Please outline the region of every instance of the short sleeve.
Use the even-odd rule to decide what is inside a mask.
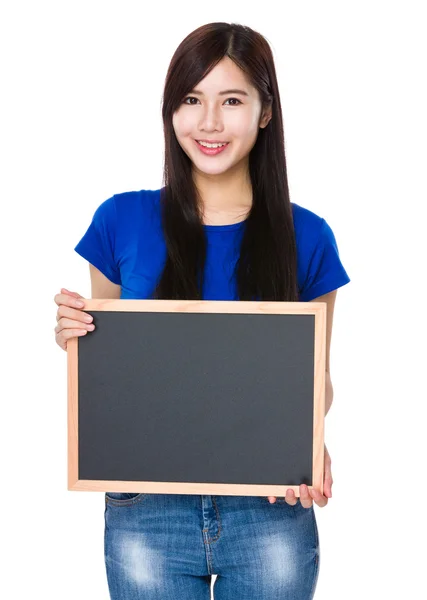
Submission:
[[[120,271],[115,256],[116,211],[115,205],[114,196],[104,202],[98,207],[86,232],[76,246],[74,250],[99,270],[111,281],[116,284],[121,285]]]
[[[306,302],[328,293],[350,282],[350,279],[341,261],[335,237],[331,228],[323,218],[319,237],[309,262],[307,275],[305,279],[303,287],[300,293],[300,301]]]

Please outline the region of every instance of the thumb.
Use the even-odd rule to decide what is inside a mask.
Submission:
[[[65,288],[61,288],[61,293],[64,293],[72,296],[76,298],[83,298],[83,296],[82,296],[76,292],[74,292],[70,291]]]

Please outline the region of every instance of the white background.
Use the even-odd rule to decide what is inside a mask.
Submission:
[[[333,405],[326,419],[326,442],[331,454],[334,480],[333,497],[325,508],[315,507],[321,544],[321,561],[316,600],[358,600],[362,598],[422,598],[425,593],[426,534],[425,503],[425,421],[422,417],[426,401],[425,220],[426,184],[426,21],[422,14],[423,2],[288,2],[281,0],[279,15],[271,3],[225,2],[111,2],[75,1],[3,2],[0,15],[1,93],[1,242],[2,274],[1,481],[2,597],[9,598],[108,600],[103,554],[104,494],[67,491],[66,354],[54,343],[55,295],[62,285],[90,298],[89,266],[73,249],[88,227],[97,205],[115,193],[161,187],[163,147],[160,101],[168,63],[181,40],[196,27],[212,21],[238,22],[255,28],[269,40],[275,57],[283,108],[291,200],[325,217],[335,233],[342,261],[352,281],[338,291],[331,349],[331,374],[335,392]]]

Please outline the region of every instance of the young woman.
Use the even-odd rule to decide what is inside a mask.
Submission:
[[[75,250],[90,263],[92,298],[305,301],[327,301],[326,413],[332,401],[332,388],[329,372],[329,354],[336,289],[350,281],[340,259],[334,235],[326,220],[289,200],[281,106],[272,52],[265,38],[250,28],[234,24],[214,23],[198,28],[184,39],[172,57],[165,83],[163,105],[165,145],[164,188],[120,193],[101,203],[91,223]],[[105,562],[110,593],[113,600],[209,600],[211,575],[216,573],[215,600],[307,600],[313,597],[318,577],[320,551],[313,501],[322,508],[331,496],[331,461],[325,447],[324,495],[300,485],[300,499],[289,490],[285,498],[131,493],[105,493]],[[65,350],[69,339],[93,330],[80,294],[63,289],[55,297],[57,309],[56,342]]]

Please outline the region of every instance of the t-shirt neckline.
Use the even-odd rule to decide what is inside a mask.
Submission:
[[[246,218],[245,220],[238,222],[230,224],[220,225],[209,225],[203,224],[204,228],[210,232],[221,231],[219,232],[226,231],[232,231],[241,228],[243,225],[247,220]]]

